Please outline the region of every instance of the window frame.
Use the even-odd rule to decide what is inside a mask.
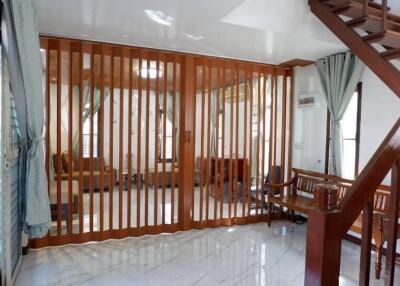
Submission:
[[[359,174],[359,162],[360,140],[360,131],[361,115],[362,93],[362,82],[358,82],[355,92],[357,93],[357,113],[355,144],[356,148],[355,153],[355,159],[354,178],[357,178]],[[327,110],[327,119],[326,130],[325,163],[325,173],[328,175],[329,171],[330,144],[331,136],[330,137],[331,125],[331,116],[328,107]]]

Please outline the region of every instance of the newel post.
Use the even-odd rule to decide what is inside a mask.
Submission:
[[[338,212],[326,212],[336,207],[338,191],[335,185],[324,184],[315,186],[315,210],[308,213],[307,236],[306,250],[305,281],[304,285],[311,286],[316,286],[321,285],[325,286],[338,285],[339,281],[341,246],[341,237],[336,234],[334,230],[336,225],[341,222],[337,218]]]

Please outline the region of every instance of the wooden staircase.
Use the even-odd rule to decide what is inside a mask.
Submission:
[[[399,216],[400,190],[400,116],[383,142],[357,179],[351,188],[335,210],[329,212],[317,211],[309,213],[308,222],[305,285],[309,286],[318,285],[338,285],[339,281],[341,248],[341,241],[358,215],[363,211],[363,227],[361,251],[359,285],[369,285],[371,253],[372,214],[372,203],[375,190],[383,180],[390,170],[392,171],[392,191],[390,197],[389,228],[385,275],[385,285],[394,285],[394,277],[397,231],[397,223]],[[400,70],[393,64],[393,60],[400,60],[400,17],[392,13],[385,0],[379,3],[368,0],[309,0],[311,11],[378,76],[396,95],[400,98]]]
[[[400,59],[400,16],[392,14],[387,6],[387,0],[383,0],[382,4],[377,3],[367,0],[309,0],[310,7],[312,12],[346,45],[388,86],[396,95],[400,97],[400,71],[389,61]]]

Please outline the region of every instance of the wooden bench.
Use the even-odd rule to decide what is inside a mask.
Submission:
[[[293,168],[294,177],[288,182],[280,184],[274,184],[272,183],[266,184],[270,190],[268,194],[268,211],[270,215],[268,217],[268,226],[271,224],[272,213],[276,211],[275,205],[278,205],[281,212],[286,208],[294,220],[295,211],[306,214],[310,211],[316,209],[314,199],[314,190],[316,185],[322,183],[327,183],[334,184],[338,189],[338,202],[342,199],[354,181],[335,176]],[[388,204],[390,192],[390,186],[381,185],[377,190],[374,197],[373,209],[374,213],[373,218],[373,237],[376,247],[376,253],[375,276],[379,280],[381,269],[383,244],[387,239],[387,225]],[[355,221],[350,230],[361,235],[362,229],[362,212]],[[400,238],[400,229],[398,235]]]

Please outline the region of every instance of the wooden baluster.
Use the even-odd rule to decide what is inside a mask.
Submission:
[[[371,255],[371,246],[372,234],[373,212],[373,198],[365,207],[363,211],[362,220],[362,229],[361,252],[360,261],[359,284],[361,286],[368,286],[369,284],[370,271]]]
[[[392,187],[389,200],[388,220],[388,237],[386,258],[385,275],[385,285],[394,285],[394,277],[395,265],[396,251],[398,228],[399,207],[400,199],[400,160],[397,160],[394,165],[392,169],[391,187]]]
[[[98,152],[100,160],[99,164],[100,166],[100,203],[99,207],[100,227],[100,234],[102,238],[104,227],[104,170],[105,166],[104,157],[104,103],[105,99],[104,88],[104,63],[105,59],[103,46],[101,46],[100,69],[100,107],[98,112],[99,120],[99,126],[98,130],[99,134],[99,150]],[[98,80],[97,83],[98,85]]]
[[[363,3],[363,15],[367,17],[368,17],[368,2],[371,0],[364,0]]]
[[[204,167],[204,159],[203,161],[204,155],[204,127],[205,95],[205,76],[206,72],[205,65],[205,59],[203,58],[202,66],[202,70],[201,97],[202,95],[201,102],[201,126],[200,128],[201,132],[200,155],[200,215],[199,219],[200,223],[202,222],[203,218],[203,184],[204,179],[203,175]]]
[[[382,0],[382,21],[381,26],[382,24],[381,28],[382,32],[386,32],[387,28],[387,13],[388,15],[387,10],[388,6],[387,5],[387,0]]]

